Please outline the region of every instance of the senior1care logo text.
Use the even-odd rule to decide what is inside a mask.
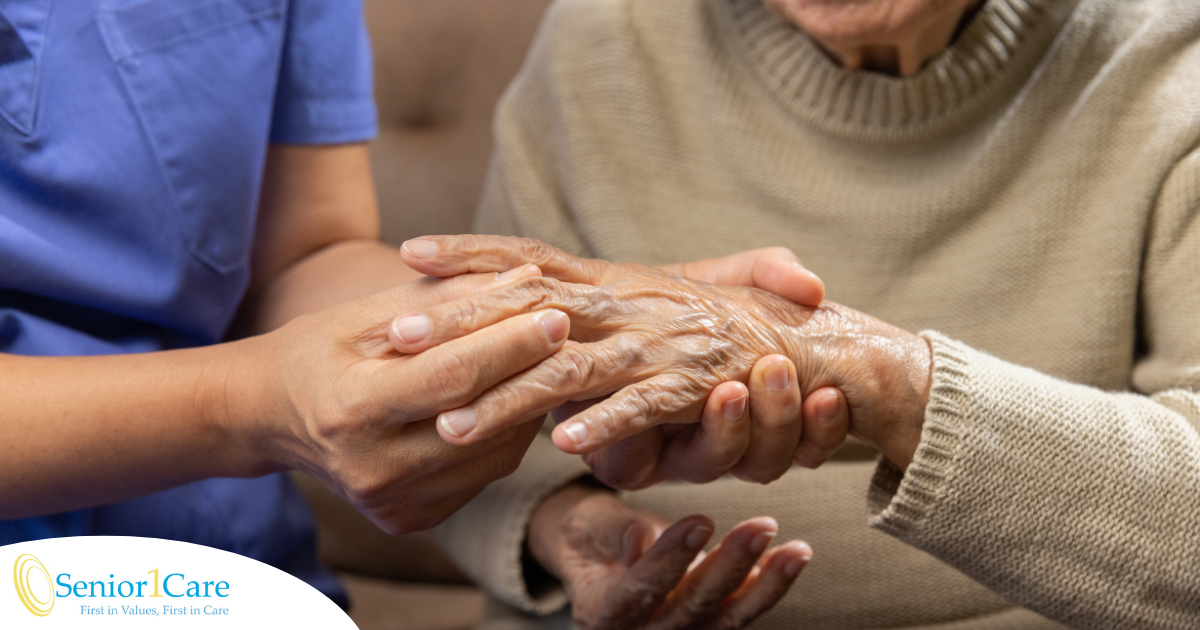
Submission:
[[[259,628],[266,624],[308,628],[355,628],[348,616],[329,599],[303,581],[267,565],[232,553],[185,543],[154,539],[115,537],[80,537],[35,541],[0,547],[0,562],[12,567],[10,588],[0,588],[0,628],[78,628],[129,627],[143,624],[156,626],[192,626],[230,628]]]

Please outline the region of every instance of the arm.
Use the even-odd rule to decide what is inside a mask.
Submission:
[[[613,396],[557,428],[556,443],[566,451],[587,453],[661,422],[684,416],[711,382],[741,373],[764,350],[778,348],[799,366],[803,392],[823,383],[844,391],[850,414],[850,433],[877,447],[886,456],[871,490],[873,525],[933,554],[1001,594],[1047,616],[1081,627],[1101,627],[1117,619],[1132,627],[1190,627],[1196,623],[1199,576],[1187,558],[1200,544],[1200,530],[1189,525],[1200,511],[1200,400],[1194,392],[1200,352],[1194,326],[1198,292],[1190,290],[1200,276],[1199,179],[1190,174],[1170,179],[1163,197],[1180,205],[1155,216],[1145,266],[1146,336],[1151,352],[1137,367],[1133,383],[1150,396],[1108,392],[1061,381],[993,358],[929,331],[917,336],[829,302],[814,311],[778,302],[770,296],[662,278],[653,270],[588,261],[599,286],[584,288],[541,278],[530,284],[539,306],[556,305],[571,313],[580,345],[569,347],[526,375],[553,394],[548,404],[615,391]],[[454,255],[425,263],[426,271],[459,264],[462,253],[477,271],[530,245],[466,237],[436,240]],[[469,407],[482,426],[506,413],[487,393]],[[501,396],[510,402],[534,394],[509,380]],[[545,263],[549,277],[562,269]]]
[[[882,466],[871,489],[872,525],[933,554],[1014,601],[1073,627],[1192,628],[1200,624],[1200,571],[1194,557],[1200,546],[1200,394],[1200,339],[1196,325],[1200,293],[1200,152],[1183,159],[1164,184],[1148,230],[1142,270],[1141,335],[1147,348],[1132,372],[1132,392],[1108,392],[1061,381],[1008,363],[936,334],[928,334],[935,352],[931,398],[920,445],[906,475]]]
[[[242,334],[256,334],[272,330],[300,315],[314,312],[333,305],[423,277],[405,265],[396,249],[379,242],[379,219],[366,144],[324,146],[272,145],[268,153],[255,237],[251,284],[236,327]]]
[[[435,414],[449,399],[475,395],[484,382],[494,383],[554,352],[566,327],[544,327],[555,318],[513,322],[439,357],[398,357],[386,349],[391,319],[406,311],[498,286],[505,281],[488,275],[446,282],[430,280],[406,284],[294,322],[275,332],[213,347],[127,356],[75,358],[35,358],[0,355],[0,437],[9,448],[0,465],[0,519],[32,516],[111,502],[211,476],[253,476],[288,467],[307,468],[392,530],[429,526],[466,501],[491,480],[513,469],[537,428],[520,429],[486,447],[466,451],[443,444],[428,421],[397,431],[390,428],[397,419],[417,420]],[[363,146],[349,147],[273,147],[268,165],[255,261],[255,292],[242,316],[246,331],[269,330],[302,314],[412,277],[394,251],[373,242],[375,219]],[[403,499],[416,482],[466,463],[466,472],[441,475],[439,505],[428,510]],[[410,454],[389,468],[352,454],[367,447],[417,453],[438,463],[424,466]],[[462,356],[480,359],[463,364]]]

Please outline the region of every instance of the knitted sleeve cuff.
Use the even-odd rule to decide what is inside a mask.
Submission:
[[[555,447],[548,437],[543,434],[536,438],[515,473],[488,486],[479,496],[433,531],[434,536],[445,553],[471,578],[501,601],[525,611],[538,614],[548,614],[567,604],[567,597],[561,585],[539,571],[525,572],[523,553],[528,524],[534,510],[550,493],[591,472],[580,457],[564,454]]]
[[[968,404],[967,347],[933,331],[925,331],[919,334],[930,343],[933,351],[933,370],[930,393],[920,443],[906,474],[885,458],[881,458],[868,493],[868,502],[872,527],[901,538],[905,532],[917,526],[933,508],[940,488],[950,467],[964,421],[964,407]]]
[[[1200,486],[1200,396],[1191,390],[1172,389],[1149,397],[1127,392],[1112,392],[1065,381],[1002,360],[932,332],[920,333],[933,347],[932,384],[920,444],[906,474],[884,460],[878,465],[868,495],[869,525],[934,556],[1014,602],[1071,627],[1200,628],[1200,568],[1191,552],[1200,547],[1200,496],[1194,489]]]

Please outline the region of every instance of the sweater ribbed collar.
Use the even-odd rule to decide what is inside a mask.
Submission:
[[[1047,52],[1077,0],[987,0],[949,49],[927,63],[915,77],[903,79],[872,72],[848,71],[833,61],[807,36],[766,9],[762,0],[710,0],[722,32],[765,86],[792,114],[830,134],[870,142],[911,141],[957,128],[1002,105],[1026,81]]]

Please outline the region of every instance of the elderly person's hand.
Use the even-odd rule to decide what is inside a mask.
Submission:
[[[746,481],[768,483],[783,475],[793,464],[815,469],[828,460],[845,438],[848,418],[842,394],[831,387],[813,392],[804,404],[809,413],[800,418],[802,402],[793,366],[787,357],[769,354],[756,364],[746,385],[734,380],[718,385],[709,396],[698,425],[668,424],[654,427],[584,456],[597,478],[614,488],[639,489],[672,479],[704,484],[727,474]],[[753,287],[766,290],[805,306],[819,306],[825,294],[822,281],[802,266],[795,254],[786,248],[776,247],[741,252],[727,257],[659,267],[660,270],[719,285]],[[585,275],[587,270],[565,259],[556,271],[571,270],[561,278],[590,284],[601,279]],[[565,403],[552,414],[561,423],[598,401]]]
[[[769,355],[756,362],[747,385],[734,381],[719,384],[708,397],[699,423],[659,425],[583,456],[596,477],[611,487],[637,490],[671,479],[703,484],[728,474],[745,481],[768,483],[782,476],[792,465],[815,469],[825,463],[844,442],[848,431],[849,414],[843,394],[835,388],[821,388],[802,401],[794,365],[783,355]],[[598,401],[569,402],[552,412],[555,420],[562,423]]]
[[[746,381],[757,359],[777,352],[801,366],[796,377],[803,394],[830,386],[844,391],[850,413],[850,433],[879,448],[893,463],[906,468],[918,443],[929,386],[930,350],[925,340],[856,311],[828,302],[818,309],[805,308],[760,290],[709,285],[646,267],[575,258],[535,241],[498,237],[424,237],[424,257],[406,248],[406,263],[434,276],[506,268],[533,260],[550,276],[587,279],[594,287],[541,278],[527,279],[499,291],[486,303],[469,298],[430,309],[405,319],[422,324],[424,336],[398,340],[405,351],[415,352],[457,337],[460,329],[543,308],[557,307],[572,316],[572,339],[582,343],[565,347],[550,359],[491,390],[467,406],[441,414],[438,431],[451,443],[470,444],[537,412],[549,411],[563,402],[614,394],[559,426],[553,435],[557,445],[567,452],[590,453],[658,424],[695,421],[711,388],[727,380]]]
[[[222,424],[259,461],[270,462],[271,468],[297,468],[310,472],[365,513],[374,523],[392,534],[433,527],[470,500],[489,483],[514,471],[540,427],[533,412],[465,448],[446,444],[437,434],[434,417],[442,410],[467,403],[496,384],[554,354],[565,343],[570,323],[561,311],[547,310],[513,317],[483,329],[460,328],[463,337],[418,355],[400,356],[389,344],[390,325],[397,314],[498,288],[541,273],[535,266],[524,266],[506,274],[470,274],[448,280],[424,279],[300,318],[271,333],[237,342],[255,351],[243,353],[222,380],[231,397],[225,410],[242,410]]]
[[[752,372],[749,386],[735,381],[720,384],[711,392],[702,421],[696,425],[669,424],[653,427],[585,457],[597,477],[612,487],[635,489],[676,478],[702,484],[728,473],[744,480],[768,483],[783,474],[794,464],[815,468],[828,459],[845,437],[846,425],[839,417],[813,422],[802,431],[799,416],[801,402],[794,369],[787,358],[776,355],[763,358]],[[715,284],[761,288],[806,306],[818,306],[824,298],[824,286],[816,275],[804,268],[795,254],[786,248],[777,247],[746,251],[726,257],[661,267],[664,271]],[[560,279],[589,283],[600,280],[586,275],[587,269],[568,257],[554,261]],[[555,411],[558,418],[570,417],[598,401],[567,404]],[[835,389],[814,392],[815,401],[841,395]],[[419,247],[424,241],[410,241],[410,246]]]
[[[532,517],[528,541],[531,555],[547,570],[562,581],[571,598],[575,625],[585,630],[613,630],[707,628],[740,629],[777,602],[786,592],[812,556],[811,548],[798,540],[767,550],[778,528],[770,518],[756,518],[741,523],[728,533],[719,546],[697,561],[714,532],[712,521],[702,516],[689,516],[670,526],[658,516],[625,506],[610,492],[569,485],[542,503]]]

